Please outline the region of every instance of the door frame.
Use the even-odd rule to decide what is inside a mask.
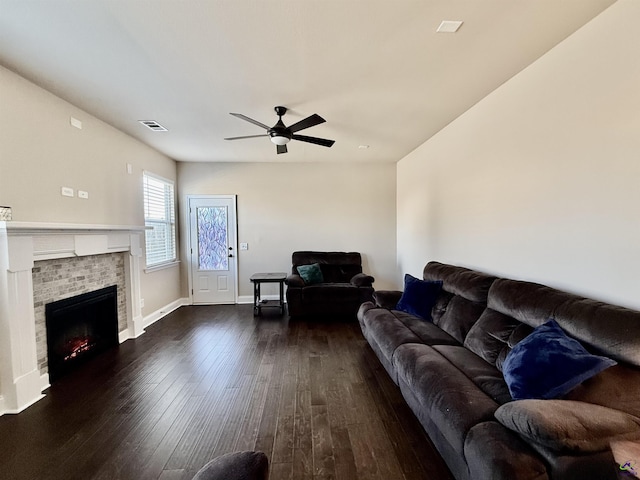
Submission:
[[[185,214],[187,230],[187,242],[186,251],[188,258],[188,295],[190,305],[194,305],[193,300],[193,292],[192,263],[191,259],[192,253],[192,230],[190,210],[190,202],[192,199],[201,200],[213,200],[220,199],[231,200],[235,218],[235,223],[233,224],[235,244],[233,245],[235,254],[232,258],[236,274],[234,288],[235,292],[234,297],[234,304],[238,304],[239,292],[238,246],[238,225],[237,202],[237,195],[225,195],[221,194],[205,195],[189,194],[185,196],[186,200],[185,205]]]

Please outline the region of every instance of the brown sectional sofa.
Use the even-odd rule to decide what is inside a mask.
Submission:
[[[640,439],[640,312],[580,297],[537,284],[500,278],[460,267],[430,261],[423,270],[424,280],[442,280],[443,287],[432,310],[432,322],[394,309],[402,292],[376,291],[375,302],[364,303],[357,314],[363,334],[458,480],[514,480],[527,479],[600,480],[617,478],[618,468],[609,445],[610,439]],[[615,359],[617,363],[576,387],[558,400],[513,400],[502,372],[503,362],[513,347],[550,318],[554,319],[567,334],[576,339],[591,353]]]

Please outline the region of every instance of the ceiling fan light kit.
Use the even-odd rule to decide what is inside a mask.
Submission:
[[[227,140],[234,140],[269,136],[272,143],[276,145],[278,154],[287,153],[287,149],[286,144],[292,140],[296,140],[323,146],[331,147],[336,141],[316,137],[312,137],[301,135],[296,135],[295,132],[326,122],[323,118],[316,114],[314,114],[294,124],[287,127],[282,121],[282,117],[286,112],[288,108],[281,106],[276,106],[275,111],[279,118],[277,123],[272,128],[266,125],[242,114],[236,113],[230,114],[267,130],[267,134],[233,137],[224,138]]]

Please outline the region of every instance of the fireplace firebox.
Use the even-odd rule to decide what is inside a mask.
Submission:
[[[108,287],[69,298],[50,303],[45,306],[49,378],[52,383],[103,351],[118,345],[117,285],[113,285]]]

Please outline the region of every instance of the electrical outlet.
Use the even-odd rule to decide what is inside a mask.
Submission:
[[[145,304],[145,302],[144,298],[141,298],[140,301],[140,308],[144,308]]]
[[[78,197],[84,199],[88,199],[89,197],[89,193],[86,191],[78,190]]]

